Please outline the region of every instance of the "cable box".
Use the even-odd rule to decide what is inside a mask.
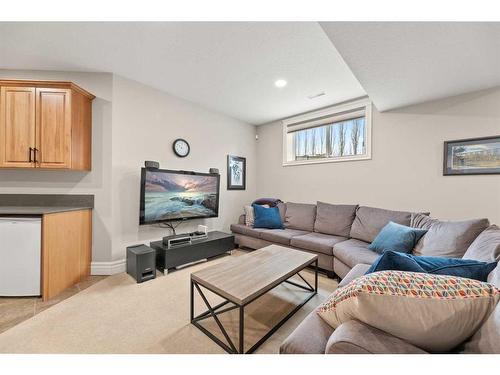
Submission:
[[[203,232],[196,231],[194,232],[183,234],[169,236],[163,237],[163,244],[169,248],[183,245],[190,244],[194,241],[208,238],[207,233]]]
[[[180,246],[188,244],[191,244],[191,236],[187,235],[176,235],[174,236],[168,236],[163,238],[163,244],[167,246],[167,248],[171,248],[176,246]]]

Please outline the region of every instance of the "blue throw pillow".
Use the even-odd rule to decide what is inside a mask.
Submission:
[[[391,251],[387,251],[380,255],[365,274],[387,270],[393,270],[415,272],[462,277],[467,278],[474,279],[479,281],[486,282],[489,273],[497,266],[497,262],[493,262],[489,263],[466,259],[418,256]]]
[[[407,253],[411,252],[420,238],[427,232],[427,230],[414,228],[398,224],[391,221],[386,225],[382,229],[368,248],[380,254],[386,251],[395,251]]]
[[[254,218],[254,228],[280,229],[283,229],[283,225],[282,221],[278,207],[273,207],[267,208],[259,205],[253,204],[255,220]]]

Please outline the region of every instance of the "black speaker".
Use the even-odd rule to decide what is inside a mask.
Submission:
[[[135,279],[139,283],[155,278],[156,274],[156,252],[151,248],[142,244],[127,247],[126,262],[127,273]]]
[[[145,161],[145,166],[146,168],[150,168],[159,169],[160,165],[159,162],[153,161]]]

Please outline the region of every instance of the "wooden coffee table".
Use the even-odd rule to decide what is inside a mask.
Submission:
[[[190,321],[216,343],[229,353],[238,354],[253,352],[317,293],[318,277],[318,256],[313,254],[276,245],[272,245],[206,268],[191,274],[190,311]],[[303,302],[298,305],[246,352],[244,350],[244,307],[283,282],[311,292]],[[239,328],[238,349],[233,343],[217,315],[234,309],[239,309]],[[227,342],[227,344],[197,322],[208,318],[213,318],[217,324]],[[195,288],[209,310],[194,317],[194,292]],[[298,273],[312,264],[315,269],[315,281],[313,287]],[[202,287],[223,298],[225,302],[211,306],[201,288]],[[302,285],[288,279],[297,274],[306,285]],[[222,308],[229,304],[231,306]]]

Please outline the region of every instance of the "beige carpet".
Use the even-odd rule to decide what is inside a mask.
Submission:
[[[225,256],[214,260],[184,268],[164,276],[160,272],[156,279],[139,285],[125,273],[114,275],[65,300],[28,320],[0,334],[0,352],[5,353],[226,353],[220,347],[189,322],[189,278],[191,272],[229,259]],[[245,317],[245,349],[249,348],[304,297],[306,292],[285,283],[247,306]],[[256,353],[277,353],[281,343],[315,306],[320,304],[337,286],[336,282],[321,275],[319,279],[319,294],[312,299],[258,349]],[[234,310],[220,315],[222,322],[237,346],[238,311]],[[222,338],[213,319],[203,320],[205,326]],[[196,297],[196,314],[205,310],[201,298]],[[310,271],[304,271],[305,278],[312,283],[314,274]],[[210,294],[210,303],[217,303],[220,298]],[[244,252],[235,250],[232,256],[241,256]]]

